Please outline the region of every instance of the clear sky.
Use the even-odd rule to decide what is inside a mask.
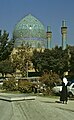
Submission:
[[[31,14],[37,18],[44,24],[45,28],[46,29],[48,25],[51,26],[52,36],[53,45],[61,45],[61,30],[62,20],[66,20],[67,22],[68,31],[67,38],[68,42],[70,45],[74,45],[74,0],[0,0],[0,29],[3,30],[5,29],[8,33],[9,32],[11,38],[13,30],[15,25],[16,25],[18,21],[22,19],[26,15]]]

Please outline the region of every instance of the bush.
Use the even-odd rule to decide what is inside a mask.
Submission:
[[[53,72],[46,72],[48,73],[44,73],[40,79],[40,81],[43,85],[44,83],[47,88],[48,89],[49,88],[50,93],[51,91],[53,86],[54,88],[55,84],[62,82],[61,81],[59,77],[60,76]],[[47,91],[48,91],[48,90],[47,89]]]
[[[23,93],[31,93],[32,91],[32,83],[26,80],[20,80],[18,84],[18,90]]]
[[[3,89],[5,89],[9,91],[13,91],[17,90],[17,88],[16,81],[14,77],[8,79],[3,81]]]

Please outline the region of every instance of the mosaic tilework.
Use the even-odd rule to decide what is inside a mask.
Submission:
[[[29,43],[32,47],[36,47],[37,49],[38,46],[42,48],[44,48],[48,45],[45,44],[47,44],[46,40],[47,42],[46,38],[46,34],[45,29],[43,25],[40,21],[30,14],[28,15],[20,21],[19,21],[15,27],[13,32],[13,36],[15,40],[15,45],[16,47],[21,44],[24,43]]]

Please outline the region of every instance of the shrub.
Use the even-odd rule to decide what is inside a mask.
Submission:
[[[16,81],[14,77],[8,79],[3,81],[3,89],[5,89],[9,91],[13,91],[17,90],[17,88]]]
[[[52,87],[56,84],[61,82],[60,78],[58,77],[60,76],[53,72],[46,72],[48,73],[44,73],[40,79],[40,81],[43,85],[44,83],[47,89],[47,93],[48,91],[51,92],[52,91]]]
[[[23,93],[31,93],[32,91],[32,83],[26,80],[19,80],[18,86],[18,90]]]

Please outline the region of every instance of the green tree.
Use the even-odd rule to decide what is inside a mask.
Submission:
[[[9,35],[4,29],[3,34],[1,30],[0,29],[0,61],[7,59],[11,53],[11,52],[13,48],[13,40],[9,40]]]
[[[27,70],[29,69],[30,65],[31,58],[30,60],[32,53],[31,52],[31,48],[27,45],[23,46],[22,44],[22,46],[17,48],[17,52],[14,54],[12,54],[12,60],[15,66],[15,68],[21,71],[22,76],[27,76]]]
[[[41,59],[40,55],[41,57],[41,52],[36,50],[36,48],[33,52],[32,58],[31,58],[34,68],[36,72],[40,70],[38,70],[38,65],[41,60],[39,59]]]
[[[41,72],[45,69],[47,69],[49,71],[53,70],[51,71],[55,72],[59,74],[62,74],[66,71],[68,70],[68,50],[66,49],[67,50],[62,50],[62,49],[60,46],[59,49],[57,45],[55,48],[51,50],[47,49],[44,50],[44,53],[43,51],[39,51],[35,50],[33,54],[32,60],[35,70],[39,70],[37,71]]]
[[[0,64],[0,73],[2,73],[2,76],[6,75],[7,73],[12,74],[15,72],[15,68],[13,63],[8,59],[1,61]]]
[[[70,70],[73,75],[74,72],[74,46],[69,46],[69,72]]]
[[[52,69],[53,71],[59,74],[62,74],[68,70],[68,49],[62,50],[61,46],[60,48],[56,47],[54,48],[56,49],[52,49],[51,54],[53,59],[52,59],[50,63],[51,63]]]

